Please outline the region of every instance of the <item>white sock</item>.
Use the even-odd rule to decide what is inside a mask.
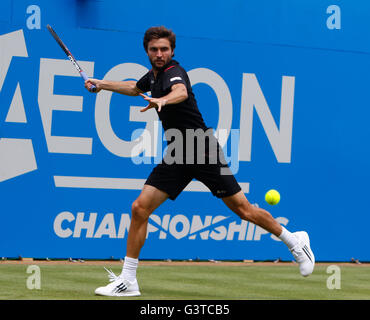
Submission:
[[[138,265],[138,259],[127,257],[125,257],[121,275],[124,279],[126,279],[130,281],[132,281],[136,279],[136,272]]]
[[[298,242],[297,238],[292,234],[294,233],[289,232],[286,228],[282,226],[282,232],[279,238],[281,240],[287,245],[289,249],[292,249]]]

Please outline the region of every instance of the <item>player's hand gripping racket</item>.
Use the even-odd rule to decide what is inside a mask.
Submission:
[[[53,37],[57,42],[66,54],[70,60],[76,68],[80,75],[84,80],[84,81],[88,80],[88,78],[86,74],[81,68],[71,53],[59,37],[55,32],[50,25],[47,25],[47,27]],[[88,90],[91,92],[96,92],[96,86],[92,85],[91,84],[91,88]]]

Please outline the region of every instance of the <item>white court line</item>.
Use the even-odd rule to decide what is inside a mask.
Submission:
[[[54,176],[55,187],[76,188],[105,189],[137,190],[141,190],[145,183],[146,179],[118,178],[87,177],[65,176]],[[184,191],[193,192],[211,192],[205,185],[198,181],[191,181]],[[244,193],[249,193],[249,183],[238,182]]]

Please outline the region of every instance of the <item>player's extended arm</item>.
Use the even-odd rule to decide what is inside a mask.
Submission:
[[[157,108],[158,112],[160,112],[162,107],[166,105],[175,104],[181,103],[182,102],[188,98],[187,90],[185,85],[181,83],[180,83],[173,85],[171,88],[171,92],[165,96],[164,96],[160,98],[151,98],[141,93],[140,94],[145,100],[149,102],[149,105],[139,111],[143,112],[147,111],[149,109],[153,108]]]
[[[92,84],[96,86],[96,92],[99,92],[101,90],[106,90],[130,96],[136,96],[143,92],[137,88],[136,85],[136,81],[111,81],[105,80],[89,79],[85,81],[85,88],[89,89]]]

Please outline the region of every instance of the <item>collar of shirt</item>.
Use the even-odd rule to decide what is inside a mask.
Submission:
[[[174,66],[179,64],[176,60],[172,59],[168,62],[168,63],[158,70],[157,77],[158,79],[158,76],[164,72],[165,72]],[[151,70],[150,70],[153,77],[154,77],[154,73],[152,68]]]

